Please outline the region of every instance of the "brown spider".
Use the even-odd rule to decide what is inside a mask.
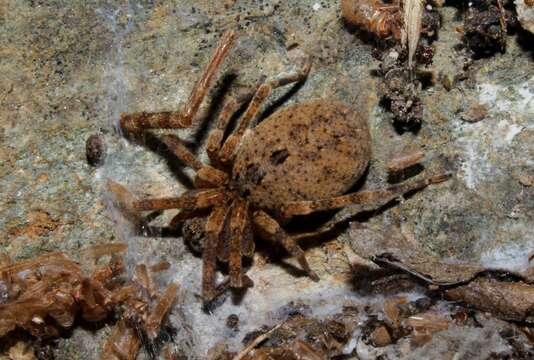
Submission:
[[[318,278],[308,264],[303,251],[294,237],[289,236],[281,226],[294,216],[325,210],[336,209],[355,204],[358,211],[376,208],[385,204],[407,192],[443,181],[448,177],[441,175],[398,185],[383,190],[365,191],[343,195],[355,184],[367,167],[371,154],[371,141],[366,118],[341,103],[319,99],[287,107],[274,113],[255,127],[249,127],[262,103],[274,88],[306,79],[311,64],[307,61],[299,71],[261,83],[253,93],[232,99],[223,108],[213,131],[209,134],[207,150],[212,165],[202,164],[176,137],[166,136],[162,139],[173,153],[187,165],[196,170],[195,189],[176,197],[136,200],[117,184],[112,186],[114,193],[121,193],[123,206],[131,213],[135,212],[170,209],[182,209],[170,223],[173,224],[199,216],[199,210],[210,210],[205,226],[202,291],[203,298],[208,301],[214,298],[218,292],[214,284],[217,259],[229,263],[229,285],[234,288],[250,286],[252,282],[242,271],[242,256],[251,257],[254,252],[253,232],[281,243],[313,280]],[[120,121],[123,130],[130,133],[139,133],[146,129],[165,128],[184,128],[189,126],[211,84],[215,73],[235,41],[236,34],[229,30],[223,36],[210,61],[193,90],[183,110],[175,112],[140,113],[122,114]],[[224,133],[231,117],[239,107],[249,100],[248,106],[233,132],[224,140]]]

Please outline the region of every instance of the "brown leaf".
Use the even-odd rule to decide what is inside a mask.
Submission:
[[[489,278],[480,278],[472,281],[468,284],[445,291],[446,297],[450,300],[461,301],[483,311],[490,312],[498,317],[506,320],[525,321],[534,323],[534,285],[530,285],[523,282],[509,282],[501,281]]]

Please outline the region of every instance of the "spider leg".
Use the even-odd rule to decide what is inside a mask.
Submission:
[[[328,199],[317,200],[313,201],[298,201],[285,204],[282,209],[281,213],[284,218],[290,218],[296,215],[304,215],[319,211],[341,208],[350,205],[354,214],[360,212],[375,209],[384,205],[408,192],[424,188],[429,185],[443,182],[450,178],[449,174],[437,175],[420,180],[406,182],[380,190],[371,190],[358,192],[339,196]]]
[[[182,210],[173,217],[169,223],[169,228],[173,229],[177,229],[178,227],[183,221],[195,218],[204,217],[206,217],[209,213],[209,209],[197,209],[193,210]]]
[[[207,220],[205,227],[205,244],[202,256],[203,265],[202,270],[202,296],[205,301],[211,301],[217,294],[215,286],[216,261],[217,259],[217,244],[219,240],[219,237],[223,229],[228,210],[224,205],[219,207],[215,207]]]
[[[210,207],[220,205],[226,201],[227,196],[224,188],[214,188],[216,189],[189,190],[180,196],[178,197],[174,197],[150,199],[144,199],[133,202],[132,207],[137,211],[161,210],[170,209],[174,209],[193,210],[209,208]]]
[[[249,203],[238,197],[233,203],[231,207],[231,212],[229,225],[230,227],[230,241],[229,264],[230,287],[239,288],[243,287],[242,270],[242,264],[243,248],[242,244],[246,225],[247,224],[248,204]]]
[[[226,173],[211,166],[203,164],[194,154],[189,151],[179,138],[173,135],[164,135],[161,140],[167,145],[169,150],[183,162],[195,170],[197,174],[195,181],[196,187],[206,187],[221,186],[225,185],[228,180],[228,176]]]
[[[261,105],[272,91],[275,88],[288,84],[304,80],[307,76],[311,67],[311,63],[308,58],[298,71],[290,74],[283,75],[276,79],[259,86],[242,118],[233,133],[227,138],[218,154],[220,159],[224,163],[230,163],[233,159],[238,145],[250,124],[259,111]]]
[[[254,224],[258,227],[261,233],[273,239],[282,244],[285,249],[294,257],[295,257],[303,269],[312,280],[317,281],[320,279],[310,267],[306,259],[304,252],[292,237],[290,237],[278,223],[278,222],[262,210],[258,210],[253,215]]]
[[[140,212],[136,209],[134,205],[138,200],[125,186],[110,179],[108,179],[106,183],[106,190],[113,196],[111,196],[113,204],[118,208],[125,217],[127,219],[138,229],[144,222]]]
[[[251,100],[256,90],[254,91],[250,91],[236,96],[228,101],[223,108],[220,113],[214,127],[210,133],[207,142],[207,152],[212,164],[219,164],[220,160],[218,156],[218,153],[221,147],[225,131],[229,124],[232,117],[235,113],[242,105]]]
[[[126,114],[121,114],[120,123],[122,129],[127,132],[134,133],[153,128],[186,128],[190,126],[193,118],[196,114],[204,97],[211,86],[213,78],[224,59],[226,58],[238,35],[233,31],[227,31],[222,37],[202,75],[195,85],[184,107],[181,111],[169,112],[160,112],[152,113],[142,112]]]

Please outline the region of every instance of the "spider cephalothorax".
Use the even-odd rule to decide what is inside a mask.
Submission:
[[[371,154],[370,136],[366,117],[339,102],[327,100],[314,100],[287,107],[274,113],[255,127],[251,126],[263,102],[274,88],[306,79],[311,64],[306,60],[298,71],[259,84],[253,92],[237,96],[225,104],[208,139],[207,150],[211,164],[201,163],[176,137],[166,135],[162,139],[173,153],[196,171],[195,189],[187,191],[179,197],[123,201],[130,212],[171,209],[181,209],[172,221],[173,224],[208,213],[204,229],[203,271],[202,292],[205,300],[210,300],[216,295],[215,278],[217,259],[229,263],[229,286],[236,288],[250,285],[251,281],[242,271],[242,258],[252,256],[254,251],[254,234],[270,238],[280,243],[295,258],[312,279],[317,279],[295,238],[288,235],[281,225],[293,216],[354,205],[356,210],[364,210],[381,206],[409,191],[442,181],[447,177],[441,175],[398,185],[383,190],[365,191],[343,195],[357,182],[367,167]],[[121,125],[126,132],[139,132],[153,128],[182,128],[190,126],[193,118],[212,81],[213,76],[236,38],[235,33],[230,31],[223,36],[212,58],[182,111],[171,112],[122,114]],[[225,139],[224,134],[233,114],[246,102],[247,107],[232,133]]]

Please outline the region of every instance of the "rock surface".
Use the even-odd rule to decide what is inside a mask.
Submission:
[[[521,24],[524,28],[534,34],[534,2],[527,0],[515,0],[516,9],[518,14],[518,18]]]
[[[337,239],[310,245],[306,253],[322,280],[315,284],[294,269],[292,260],[274,261],[260,251],[249,274],[257,284],[239,299],[228,298],[209,315],[200,310],[200,258],[192,256],[180,238],[169,236],[135,236],[117,211],[106,207],[105,180],[110,178],[127,186],[139,197],[177,195],[187,187],[190,171],[158,154],[158,149],[127,142],[116,127],[120,112],[168,110],[178,109],[185,101],[220,34],[229,28],[240,28],[241,37],[192,129],[175,131],[206,159],[201,149],[207,130],[227,93],[255,83],[260,75],[271,77],[294,68],[292,58],[297,51],[310,54],[314,64],[307,82],[294,88],[282,88],[273,93],[264,115],[281,106],[313,98],[329,98],[359,107],[363,97],[372,114],[369,120],[373,141],[373,158],[363,188],[387,187],[387,161],[408,146],[422,148],[427,155],[424,173],[454,172],[453,179],[420,192],[366,220],[374,229],[399,228],[433,254],[452,260],[471,260],[489,266],[521,270],[529,266],[528,256],[534,247],[534,187],[523,179],[534,177],[534,61],[523,34],[509,36],[506,52],[473,62],[469,78],[448,91],[438,83],[424,92],[424,122],[418,134],[395,132],[389,115],[379,106],[376,91],[377,79],[371,73],[378,66],[372,55],[373,47],[346,29],[340,18],[338,1],[179,0],[162,2],[142,1],[26,1],[6,0],[0,6],[5,15],[0,20],[0,195],[0,249],[14,258],[25,258],[57,249],[76,255],[81,246],[118,240],[128,241],[131,265],[138,261],[164,258],[174,264],[169,276],[183,285],[185,305],[174,310],[170,322],[180,329],[174,340],[188,348],[191,356],[203,357],[207,350],[221,340],[236,348],[246,333],[267,322],[276,323],[276,312],[290,301],[305,301],[319,314],[337,311],[347,299],[361,299],[351,283],[352,273],[345,246]],[[440,7],[443,20],[432,69],[451,78],[463,70],[464,60],[454,47],[460,43],[458,8]],[[109,331],[107,327],[93,334],[80,329],[56,348],[56,359],[91,359]],[[86,163],[85,140],[93,133],[100,133],[107,145],[107,159],[97,170]],[[476,103],[488,110],[483,119],[472,124],[461,118]],[[225,331],[225,321],[229,314],[239,315],[240,332]],[[154,227],[168,223],[170,213],[154,221]]]

